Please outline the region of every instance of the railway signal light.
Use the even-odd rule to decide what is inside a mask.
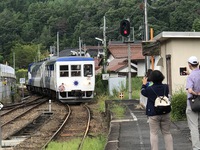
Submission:
[[[129,36],[130,32],[130,22],[127,20],[122,20],[120,24],[120,34],[125,37]]]

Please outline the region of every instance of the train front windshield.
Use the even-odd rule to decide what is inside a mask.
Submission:
[[[60,65],[60,77],[67,77],[71,76],[72,77],[76,77],[85,76],[85,77],[89,76],[93,76],[93,73],[92,64],[84,64],[83,67],[83,76],[81,70],[82,70],[81,67],[81,65],[70,65],[72,66],[66,65]],[[69,67],[71,68],[69,71]]]
[[[92,76],[93,75],[93,71],[92,66],[91,64],[85,64],[84,67],[84,76]]]

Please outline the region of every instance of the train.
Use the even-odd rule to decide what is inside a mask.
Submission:
[[[95,80],[95,63],[93,57],[73,56],[68,56],[66,57],[52,57],[43,61],[31,63],[28,67],[28,81],[26,85],[28,91],[35,93],[37,93],[48,96],[51,98],[54,98],[60,101],[65,103],[72,102],[86,102],[90,101],[94,98]]]

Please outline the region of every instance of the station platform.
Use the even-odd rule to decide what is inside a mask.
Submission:
[[[139,100],[118,100],[114,102],[119,104],[119,103],[126,108],[126,112],[124,117],[119,119],[115,118],[116,117],[112,114],[110,118],[110,129],[108,137],[108,140],[104,150],[150,150],[150,140],[149,125],[147,121],[147,117],[145,114],[145,110],[140,108],[137,108]],[[189,129],[187,125],[187,121],[180,121],[176,122],[172,122],[171,125],[171,131],[173,139],[174,146],[174,150],[192,150],[192,148],[190,138],[190,133]],[[165,146],[163,137],[160,132],[159,137],[159,150],[165,150]],[[109,101],[107,102],[106,103],[106,109],[109,109],[109,105],[113,105],[113,101]],[[108,110],[105,111],[108,112]]]

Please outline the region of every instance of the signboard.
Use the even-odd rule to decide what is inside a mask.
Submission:
[[[123,92],[122,91],[121,93],[120,91],[119,96],[122,100],[124,96]]]
[[[108,80],[109,78],[109,74],[102,74],[102,80]]]
[[[25,84],[25,78],[20,78],[20,84]]]

